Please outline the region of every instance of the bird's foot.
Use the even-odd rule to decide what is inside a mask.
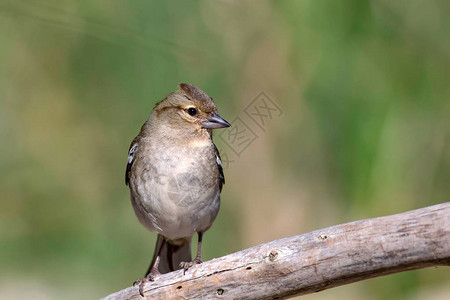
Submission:
[[[189,262],[181,262],[179,266],[184,270],[183,273],[184,274],[190,268],[196,264],[201,264],[202,262],[200,257],[196,257],[193,261]]]
[[[133,285],[133,286],[137,286],[135,285],[139,284],[139,293],[143,298],[144,296],[143,290],[145,283],[146,283],[150,281],[154,281],[155,279],[161,275],[162,274],[158,271],[152,270],[147,276],[141,279],[136,280]]]

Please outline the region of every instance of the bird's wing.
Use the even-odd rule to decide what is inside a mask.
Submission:
[[[217,167],[218,165],[219,177],[219,183],[220,191],[222,191],[222,188],[225,183],[225,178],[224,176],[222,163],[220,155],[218,150],[216,146],[214,145],[216,159]]]
[[[135,159],[136,154],[139,148],[139,141],[140,139],[138,135],[133,141],[130,146],[129,152],[127,160],[126,172],[125,177],[125,182],[127,186],[129,183],[131,169]]]

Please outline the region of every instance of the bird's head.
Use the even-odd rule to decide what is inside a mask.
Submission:
[[[170,127],[183,129],[188,128],[197,131],[210,130],[212,129],[223,128],[231,126],[228,122],[219,116],[216,106],[212,98],[203,91],[192,84],[182,83],[178,85],[179,89],[177,91],[172,93],[156,105],[154,111],[159,121]]]

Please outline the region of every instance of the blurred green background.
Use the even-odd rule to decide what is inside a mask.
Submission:
[[[190,82],[200,87],[215,99],[221,115],[230,122],[238,118],[250,128],[257,138],[239,155],[233,152],[216,132],[216,142],[226,160],[225,173],[227,181],[222,196],[222,207],[217,220],[204,239],[204,258],[209,259],[272,240],[350,221],[396,213],[448,201],[450,192],[450,2],[429,0],[373,1],[361,0],[261,1],[112,1],[0,0],[0,299],[95,299],[126,287],[144,275],[153,251],[155,236],[139,224],[132,209],[124,177],[128,147],[157,101],[161,100],[181,82]],[[309,295],[305,299],[450,299],[450,273],[448,268],[433,268],[378,278]],[[259,127],[244,111],[260,93],[264,92],[282,111]]]

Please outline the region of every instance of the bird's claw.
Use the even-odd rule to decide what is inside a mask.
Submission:
[[[133,284],[133,286],[137,286],[135,285],[139,284],[139,293],[143,298],[144,296],[143,290],[145,283],[146,283],[150,281],[154,281],[156,277],[160,275],[159,271],[158,273],[151,273],[149,274],[145,277],[141,279],[137,279]]]
[[[181,262],[179,266],[183,269],[183,274],[190,268],[196,264],[201,264],[202,262],[200,258],[198,257],[196,257],[193,261],[189,262]]]

